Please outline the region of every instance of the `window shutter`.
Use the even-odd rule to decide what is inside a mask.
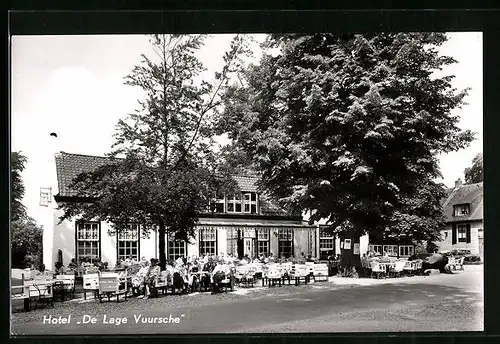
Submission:
[[[467,224],[466,231],[466,241],[467,243],[471,243],[471,228],[470,224]]]
[[[452,227],[452,245],[455,245],[457,242],[457,231],[456,224],[453,224]]]

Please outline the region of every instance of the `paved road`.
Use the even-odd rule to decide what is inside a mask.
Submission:
[[[284,287],[273,290],[257,288],[247,294],[221,295],[202,294],[185,296],[165,296],[159,299],[141,300],[132,300],[118,304],[100,304],[94,301],[61,306],[52,309],[13,314],[12,329],[13,334],[105,334],[174,333],[306,332],[451,331],[483,331],[483,301],[482,266],[466,266],[466,271],[457,275],[435,275],[402,279],[392,279],[380,282],[367,281],[367,285],[351,285],[348,280],[298,287]],[[49,316],[66,316],[72,314],[71,324],[42,324],[43,318]],[[171,323],[143,323],[134,321],[140,314],[144,318],[158,318]],[[127,324],[103,324],[103,318],[105,314],[109,323],[111,317],[127,318]],[[77,324],[85,313],[97,319],[95,324]]]

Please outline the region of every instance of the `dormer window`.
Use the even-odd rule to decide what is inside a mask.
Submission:
[[[459,205],[454,205],[453,212],[453,216],[457,217],[468,216],[470,213],[470,204],[457,204]]]
[[[256,193],[252,192],[250,193],[244,193],[244,213],[249,213],[256,214],[257,212],[257,197]]]
[[[242,211],[242,197],[240,193],[236,193],[236,194],[229,196],[227,200],[227,212],[230,213],[241,213]]]

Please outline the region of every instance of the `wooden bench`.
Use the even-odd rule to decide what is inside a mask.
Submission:
[[[298,286],[302,281],[304,284],[308,284],[310,280],[309,268],[304,264],[297,264],[293,266],[292,271],[292,277],[295,281],[295,285]]]
[[[111,301],[111,297],[116,297],[117,304],[119,302],[120,296],[124,296],[125,300],[127,300],[127,281],[121,282],[118,278],[118,273],[113,273],[103,272],[99,274],[99,301],[102,302],[103,298],[107,297],[108,301]]]
[[[328,273],[328,265],[323,263],[324,264],[320,263],[321,264],[315,264],[313,268],[313,277],[315,282],[320,281],[328,281],[329,274]]]
[[[11,281],[11,299],[12,301],[17,300],[23,300],[24,302],[24,310],[28,311],[31,309],[30,294],[29,286],[24,283],[24,275],[23,273],[21,279],[16,279],[12,278]]]

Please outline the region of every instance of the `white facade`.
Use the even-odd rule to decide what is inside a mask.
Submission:
[[[480,242],[483,237],[483,221],[469,221],[470,226],[471,236],[470,235],[471,240],[470,244],[464,241],[461,242],[457,237],[457,241],[454,245],[452,242],[452,224],[447,224],[446,229],[441,232],[442,236],[442,240],[438,244],[440,251],[465,250],[470,250],[472,254],[478,254],[482,255],[480,248],[481,243]]]

